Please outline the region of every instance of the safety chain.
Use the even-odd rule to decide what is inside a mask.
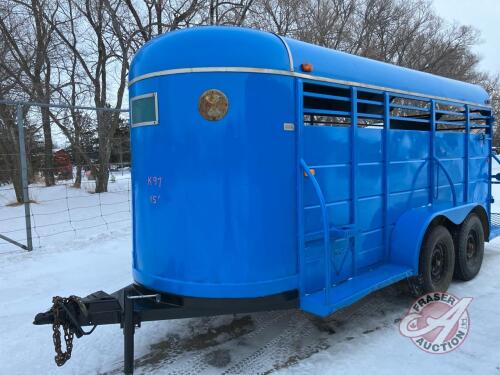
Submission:
[[[54,317],[53,326],[53,341],[56,354],[55,359],[57,366],[62,366],[70,359],[73,346],[74,331],[73,333],[70,329],[70,324],[66,321],[60,321],[59,314],[59,308],[72,301],[73,301],[80,305],[80,298],[73,295],[71,297],[65,298],[57,296],[53,297],[53,305],[51,309]],[[65,345],[66,343],[66,352],[63,352],[61,346],[61,336],[60,327],[63,326]]]

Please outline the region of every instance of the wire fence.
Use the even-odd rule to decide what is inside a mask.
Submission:
[[[0,100],[0,252],[17,246],[27,250],[47,245],[57,246],[72,236],[92,238],[99,234],[130,227],[131,213],[130,145],[129,140],[128,111],[108,108],[97,108],[8,101]]]

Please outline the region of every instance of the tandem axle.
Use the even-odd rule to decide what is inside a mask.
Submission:
[[[124,335],[124,374],[132,374],[134,366],[134,340],[135,328],[140,326],[141,322],[178,319],[239,313],[249,313],[263,311],[292,309],[299,307],[298,291],[290,291],[270,296],[254,298],[239,299],[223,298],[201,298],[187,297],[164,293],[148,289],[136,284],[132,284],[111,294],[102,291],[98,291],[83,298],[72,296],[68,298],[54,297],[54,305],[50,310],[36,315],[33,324],[38,325],[52,325],[54,330],[54,342],[57,354],[55,360],[58,366],[62,366],[71,356],[73,336],[80,337],[91,334],[98,325],[120,324]],[[66,344],[66,352],[62,352],[61,346],[60,327],[63,327]],[[89,331],[84,331],[83,327],[94,327]]]

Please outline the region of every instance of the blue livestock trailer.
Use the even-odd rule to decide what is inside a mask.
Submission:
[[[491,151],[493,120],[488,93],[481,87],[348,54],[267,33],[242,28],[206,27],[173,32],[154,39],[139,50],[131,63],[129,81],[133,167],[133,268],[134,284],[110,295],[100,291],[83,299],[58,300],[51,313],[39,314],[35,323],[67,325],[77,336],[84,334],[82,326],[121,322],[125,332],[126,372],[132,372],[134,328],[140,321],[294,307],[324,317],[378,289],[407,278],[416,293],[447,290],[453,276],[467,281],[475,276],[481,267],[485,242],[499,234],[500,228],[491,207]],[[81,313],[81,305],[95,312],[91,319]]]

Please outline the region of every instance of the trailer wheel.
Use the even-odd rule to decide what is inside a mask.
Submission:
[[[472,279],[477,275],[481,268],[484,252],[484,229],[481,221],[477,215],[473,213],[467,217],[460,227],[457,238],[457,247],[454,276],[461,280],[467,281]]]
[[[420,294],[424,294],[436,291],[443,292],[447,290],[453,277],[455,261],[455,255],[453,238],[446,227],[439,225],[430,229],[427,233],[421,246],[420,263],[420,273],[414,282],[415,286],[414,290]]]

